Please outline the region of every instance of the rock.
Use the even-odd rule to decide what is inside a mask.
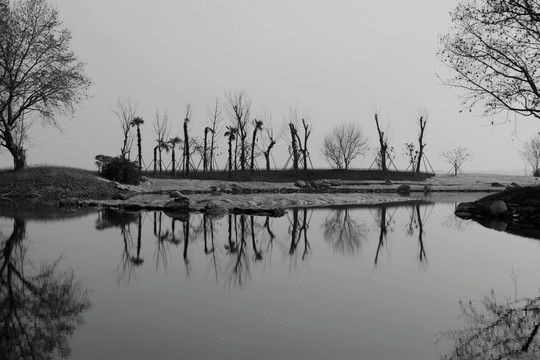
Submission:
[[[511,187],[515,188],[519,188],[522,186],[514,182],[513,181],[510,185]]]
[[[148,177],[143,176],[140,177],[140,182],[146,182],[150,180],[147,178]]]
[[[169,197],[172,198],[182,198],[184,196],[181,192],[177,191],[173,191],[169,192]]]
[[[298,180],[295,182],[295,186],[302,188],[305,188],[307,184],[306,183],[306,182],[302,180]]]
[[[112,197],[113,200],[121,200],[123,201],[129,199],[129,195],[125,193],[116,193],[118,194],[114,194]]]
[[[491,182],[491,186],[494,187],[501,187],[505,186],[497,182],[493,182],[492,184]]]
[[[342,186],[343,184],[342,180],[340,179],[333,179],[335,180],[331,180],[330,183],[331,186]]]
[[[408,185],[403,184],[399,186],[397,190],[399,194],[408,194],[410,191],[410,186]]]
[[[164,209],[170,211],[189,211],[190,207],[190,199],[185,196],[181,196],[169,202],[164,205]]]
[[[391,180],[387,179],[384,183],[384,185],[393,185],[393,182]]]
[[[489,206],[489,214],[493,216],[498,216],[505,215],[508,211],[508,209],[505,202],[501,200],[499,200],[492,202]]]

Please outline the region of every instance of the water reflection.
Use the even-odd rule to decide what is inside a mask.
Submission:
[[[26,219],[16,216],[13,220],[13,227],[10,234],[0,233],[1,246],[0,269],[0,359],[51,359],[59,357],[65,358],[70,355],[69,339],[77,327],[83,320],[83,313],[91,307],[86,292],[75,279],[71,271],[60,272],[58,268],[59,260],[52,263],[42,263],[37,272],[28,258],[26,245],[24,241],[26,234]]]
[[[143,238],[145,218],[152,222],[154,248],[153,261],[156,271],[166,271],[170,261],[181,258],[174,253],[180,252],[185,271],[185,276],[190,277],[193,271],[192,258],[198,252],[208,259],[208,271],[217,283],[222,282],[225,286],[243,288],[251,278],[251,265],[259,263],[269,267],[274,249],[280,249],[282,257],[287,260],[291,269],[297,268],[300,264],[308,261],[313,250],[310,241],[310,225],[313,214],[319,210],[298,208],[289,210],[284,218],[239,214],[233,214],[217,217],[196,213],[128,213],[107,209],[100,211],[96,223],[96,229],[118,228],[123,247],[118,268],[118,281],[128,284],[136,275],[136,269],[145,263],[140,249]],[[335,254],[342,256],[357,256],[365,243],[376,241],[377,246],[372,259],[374,266],[378,267],[384,254],[389,257],[388,237],[394,233],[415,238],[418,246],[416,259],[422,267],[427,266],[426,235],[425,225],[429,218],[434,205],[430,203],[416,203],[405,205],[386,205],[360,209],[344,207],[323,210],[328,214],[322,221],[318,220],[325,242]]]
[[[462,359],[504,359],[517,357],[524,353],[537,353],[540,349],[540,341],[537,336],[540,325],[540,297],[511,301],[498,301],[493,292],[478,304],[469,301],[460,303],[461,317],[467,324],[464,328],[446,333],[444,337],[450,339],[454,345],[451,352],[442,356],[443,360]]]

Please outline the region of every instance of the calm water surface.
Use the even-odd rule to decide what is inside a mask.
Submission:
[[[481,300],[493,290],[497,299],[504,301],[537,295],[540,284],[540,244],[538,240],[514,236],[456,218],[453,214],[454,205],[465,198],[448,197],[433,204],[360,208],[290,210],[282,219],[236,215],[213,219],[198,214],[176,219],[160,212],[127,213],[105,210],[78,217],[43,221],[32,217],[3,215],[0,220],[2,308],[3,324],[1,344],[5,357],[27,352],[37,353],[40,359],[55,358],[50,349],[68,354],[70,359],[436,359],[453,350],[456,345],[445,333],[464,328],[459,301],[481,305]]]

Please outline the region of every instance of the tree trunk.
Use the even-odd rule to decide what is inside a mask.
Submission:
[[[142,169],[142,143],[140,129],[138,125],[137,126],[137,134],[138,152],[139,164],[139,168]]]
[[[184,152],[185,162],[185,171],[186,175],[189,175],[189,161],[190,163],[189,154],[189,147],[188,132],[187,121],[185,121],[184,124],[183,128],[184,132],[184,136],[185,148]]]
[[[26,152],[23,147],[16,144],[8,137],[7,137],[6,141],[5,146],[11,154],[13,158],[14,166],[14,170],[16,171],[25,169],[27,165],[26,158]]]
[[[207,136],[208,132],[207,127],[204,132],[204,144],[203,161],[203,172],[206,172],[207,168]]]
[[[174,177],[175,173],[175,148],[174,150],[175,145],[173,142],[172,153],[172,174]]]
[[[252,141],[251,153],[250,168],[251,173],[253,173],[254,167],[254,149],[256,138],[257,128],[256,126],[253,132]]]

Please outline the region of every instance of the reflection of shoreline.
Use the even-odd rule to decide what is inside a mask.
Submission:
[[[27,249],[24,240],[26,236],[26,219],[17,216],[13,220],[13,229],[10,235],[1,243],[0,274],[0,359],[52,359],[59,355],[66,358],[70,353],[69,338],[83,321],[83,313],[89,309],[90,305],[86,292],[76,280],[72,272],[59,272],[57,268],[59,261],[42,264],[35,276],[30,274],[34,268],[26,256]],[[2,233],[0,238],[6,238]]]

